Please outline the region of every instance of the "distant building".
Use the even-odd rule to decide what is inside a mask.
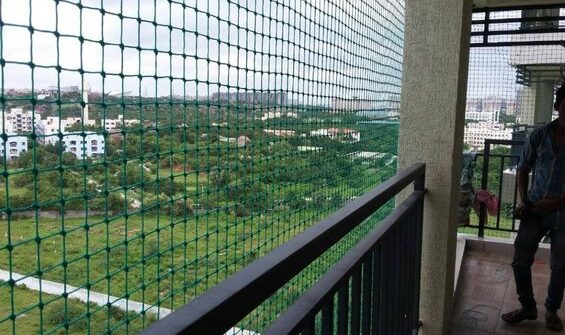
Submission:
[[[50,131],[55,133],[59,131],[63,132],[69,127],[74,125],[95,126],[97,121],[89,119],[89,95],[91,91],[90,85],[85,80],[83,83],[82,99],[85,104],[80,111],[81,116],[77,117],[71,117],[64,119],[59,120],[59,117],[47,117],[47,123],[49,123],[49,118],[51,118],[51,122],[53,125],[57,125],[58,129],[54,130],[53,127],[47,127],[46,131]],[[59,88],[54,86],[52,86],[47,89],[47,92],[51,95],[57,95],[58,92],[65,93],[80,93],[81,89],[77,86],[68,86]]]
[[[6,131],[17,133],[27,133],[32,132],[34,128],[33,124],[38,122],[42,119],[39,113],[31,111],[24,111],[20,108],[13,108],[9,111],[4,113],[4,119],[2,122],[5,126]]]
[[[354,97],[350,99],[340,98],[335,98],[331,100],[330,108],[335,112],[355,112],[373,110],[374,108],[374,102],[371,100],[367,100],[361,99],[357,97]]]
[[[67,125],[66,120],[62,120],[61,121],[59,117],[48,117],[44,120],[42,120],[43,125],[44,129],[44,135],[48,135],[57,134],[59,131],[60,128],[63,132],[67,127]]]
[[[273,129],[264,129],[263,132],[267,134],[282,137],[288,137],[295,136],[295,131],[293,130]]]
[[[338,140],[346,142],[359,142],[361,137],[360,132],[352,129],[346,128],[325,128],[323,129],[318,129],[310,132],[310,136],[319,137],[327,137]]]
[[[263,110],[259,110],[257,111],[262,112],[262,116],[259,118],[264,121],[270,119],[286,117],[291,118],[297,118],[298,114],[297,113],[292,111],[288,111],[283,108],[268,108],[270,109]]]
[[[488,97],[486,98],[471,98],[467,99],[466,108],[466,119],[470,119],[478,121],[491,122],[498,122],[500,115],[515,115],[517,108],[517,99],[509,99],[497,97]]]
[[[243,103],[244,104],[257,104],[280,105],[288,105],[288,94],[283,91],[251,91],[249,92],[217,92],[212,95],[211,100],[217,102]]]
[[[91,132],[87,132],[85,136],[75,133],[70,133],[64,135],[62,140],[65,152],[73,153],[77,158],[89,157],[94,158],[101,156],[105,153],[105,147],[104,138],[102,135]]]
[[[59,93],[77,93],[81,92],[79,86],[73,85],[75,86],[66,86],[62,87],[54,86],[50,86],[42,93],[46,93],[52,96],[58,96]]]
[[[8,138],[5,144],[3,138],[0,138],[0,156],[4,157],[4,154],[6,154],[6,160],[11,160],[19,157],[21,153],[27,151],[28,147],[28,138],[25,136],[20,136],[13,134],[8,134]]]
[[[105,119],[104,122],[104,129],[108,131],[116,130],[117,129],[121,129],[123,126],[128,127],[132,127],[132,126],[140,124],[140,120],[136,119],[124,119],[122,115],[121,115],[116,119]]]
[[[506,129],[503,124],[477,123],[471,123],[466,126],[464,134],[464,142],[470,146],[474,149],[479,149],[484,147],[485,139],[489,139],[512,140],[512,129]]]
[[[499,116],[500,114],[498,110],[496,111],[488,111],[490,112],[484,111],[480,112],[472,111],[466,111],[465,116],[466,120],[471,120],[488,123],[490,124],[494,124],[499,122]]]

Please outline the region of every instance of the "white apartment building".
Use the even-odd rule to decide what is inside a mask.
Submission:
[[[116,119],[105,119],[104,122],[104,126],[105,130],[110,131],[123,128],[122,127],[122,125],[126,127],[131,127],[140,123],[141,122],[137,119],[124,119],[122,115],[121,115]]]
[[[37,124],[41,118],[40,114],[36,112],[30,111],[24,111],[20,108],[13,108],[9,111],[4,113],[4,118],[3,122],[6,126],[6,130],[15,133],[32,132],[34,128],[33,125],[34,119]]]
[[[12,123],[7,120],[7,116],[8,112],[5,112],[3,116],[1,117],[0,118],[0,132],[11,133],[15,133]]]
[[[464,142],[470,146],[474,149],[480,149],[484,147],[485,139],[489,139],[512,140],[512,129],[505,129],[504,125],[500,124],[484,123],[471,123],[466,126],[464,136]]]
[[[360,132],[352,129],[346,128],[340,129],[342,128],[325,128],[321,129],[314,130],[310,132],[310,136],[319,137],[328,137],[332,139],[336,139],[345,142],[359,142],[361,137]]]
[[[294,130],[274,129],[264,129],[263,132],[267,134],[282,137],[290,137],[295,136],[295,132]]]
[[[62,141],[65,149],[65,152],[69,152],[73,154],[78,158],[89,157],[93,157],[95,158],[104,154],[105,150],[105,145],[104,138],[102,135],[91,132],[87,132],[85,138],[79,134],[73,133],[65,134]],[[56,137],[54,141],[57,141]]]
[[[465,118],[468,120],[472,120],[480,122],[491,123],[489,124],[494,124],[499,122],[499,116],[500,112],[499,110],[487,111],[478,112],[476,111],[467,110],[465,114]]]
[[[11,160],[18,157],[23,152],[27,151],[28,147],[28,138],[25,136],[20,136],[13,134],[8,134],[8,138],[4,146],[4,140],[0,137],[0,156],[3,157],[6,152],[6,159]]]
[[[80,124],[81,118],[73,118],[61,119],[58,117],[48,117],[44,120],[42,120],[45,135],[57,134],[60,129],[62,133],[69,127],[75,124]]]

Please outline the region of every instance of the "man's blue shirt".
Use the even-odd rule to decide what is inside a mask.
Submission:
[[[534,203],[544,198],[554,198],[565,197],[565,147],[558,148],[552,136],[553,129],[557,126],[557,120],[533,131],[524,145],[517,168],[519,170],[528,169],[533,171],[533,177],[528,195],[529,200]],[[556,229],[561,229],[565,230],[565,207],[558,210],[545,216],[545,221]]]

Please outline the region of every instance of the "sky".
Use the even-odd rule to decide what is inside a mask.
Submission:
[[[59,1],[59,6],[52,0],[1,0],[0,15],[3,22],[0,56],[7,62],[0,74],[4,88],[45,88],[52,86],[81,85],[80,68],[85,71],[84,76],[94,91],[118,94],[129,91],[134,95],[162,96],[171,95],[205,95],[227,90],[226,85],[249,89],[281,89],[314,95],[377,99],[399,93],[403,31],[403,0],[351,0],[346,3],[340,0],[311,1],[303,0],[184,0],[172,0],[105,0]],[[62,66],[62,72],[58,75],[55,66]],[[108,74],[103,83],[101,72]],[[32,72],[30,62],[36,65]],[[85,38],[82,46],[79,37]],[[155,80],[154,76],[167,77]]]

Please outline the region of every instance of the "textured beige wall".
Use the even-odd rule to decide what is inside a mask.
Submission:
[[[425,201],[423,239],[420,317],[424,324],[421,332],[431,335],[447,334],[453,300],[455,251],[456,247],[456,220],[464,125],[464,118],[472,4],[472,0],[406,0],[406,21],[399,146],[399,170],[418,162],[425,162],[427,166],[426,175],[427,196]]]

